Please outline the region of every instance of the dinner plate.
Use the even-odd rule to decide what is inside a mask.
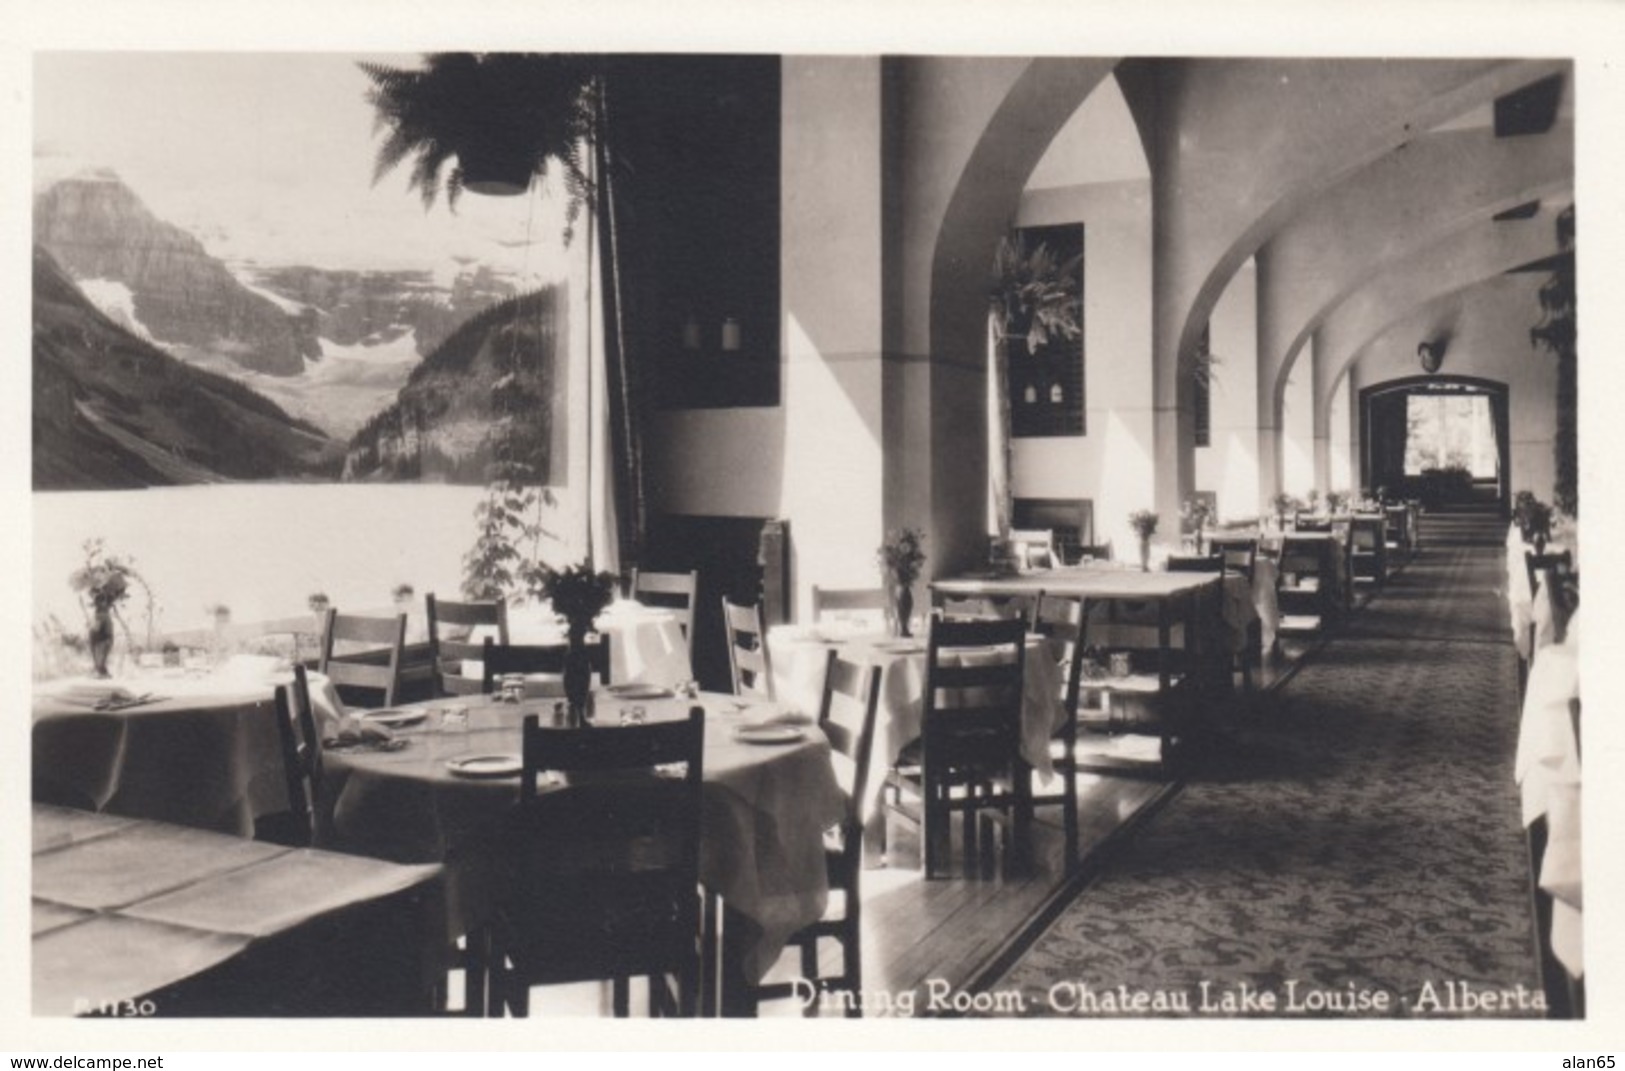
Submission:
[[[734,732],[735,739],[747,743],[763,745],[776,745],[793,743],[805,739],[806,734],[803,729],[792,726],[762,726],[758,727],[741,727]]]
[[[388,709],[381,709],[362,714],[360,720],[390,728],[399,728],[418,724],[425,721],[428,715],[426,711],[411,711]]]
[[[628,683],[609,686],[605,691],[610,695],[619,699],[635,699],[650,700],[672,698],[675,694],[672,689],[652,684],[636,683]]]
[[[521,757],[515,754],[489,754],[466,756],[450,760],[446,764],[449,771],[456,776],[471,778],[500,778],[519,775],[523,770],[523,763]]]

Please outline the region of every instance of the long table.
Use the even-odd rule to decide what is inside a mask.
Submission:
[[[177,825],[34,803],[32,814],[32,998],[34,1015],[95,1015],[383,1015],[427,1012],[440,916],[439,866],[407,866],[307,849],[293,849]]]

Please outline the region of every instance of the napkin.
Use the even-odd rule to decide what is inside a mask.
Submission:
[[[138,697],[128,689],[112,681],[100,680],[74,680],[59,684],[50,689],[47,694],[67,702],[89,706],[129,703]]]
[[[324,738],[324,746],[341,748],[365,745],[372,746],[387,745],[393,742],[393,735],[387,727],[371,722],[364,721],[354,714],[344,716],[335,735]]]
[[[788,726],[800,727],[813,725],[814,720],[811,716],[797,711],[779,710],[762,714],[745,720],[740,723],[740,728],[751,729]]]

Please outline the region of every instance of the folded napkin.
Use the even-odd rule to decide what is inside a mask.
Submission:
[[[802,727],[814,724],[814,717],[800,712],[780,710],[775,712],[766,713],[741,721],[739,728],[752,729],[787,726]]]
[[[346,715],[335,733],[324,738],[324,746],[335,748],[345,748],[349,747],[391,745],[395,743],[393,735],[387,727],[371,722],[364,721],[354,715]]]
[[[89,706],[131,702],[137,698],[136,694],[118,683],[108,680],[76,679],[57,683],[42,691],[49,696],[72,703]]]

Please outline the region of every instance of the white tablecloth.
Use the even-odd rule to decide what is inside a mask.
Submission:
[[[828,895],[822,834],[843,817],[844,802],[822,733],[808,726],[804,740],[785,746],[764,746],[737,740],[736,728],[779,713],[778,706],[705,693],[700,700],[707,710],[704,767],[701,880],[760,931],[750,941],[744,967],[757,981],[774,961],[793,932],[822,916]],[[332,753],[328,757],[327,776],[335,829],[343,849],[403,862],[438,862],[454,855],[510,808],[518,794],[518,778],[462,779],[449,773],[446,760],[466,754],[519,754],[523,716],[545,710],[539,703],[509,705],[473,696],[459,703],[469,708],[469,729],[456,733],[434,732],[431,721],[396,733],[409,744],[400,751]],[[476,923],[483,909],[477,880],[460,887],[457,924],[465,928]],[[651,720],[681,717],[693,701],[673,699],[639,701]],[[426,710],[444,700],[417,705]]]
[[[1583,957],[1580,939],[1581,879],[1580,753],[1569,703],[1579,698],[1578,664],[1579,610],[1570,619],[1564,640],[1539,647],[1530,668],[1524,700],[1514,774],[1520,789],[1523,822],[1528,825],[1543,817],[1548,828],[1545,855],[1539,862],[1539,885],[1552,895],[1554,906],[1552,944],[1559,961],[1576,977],[1583,975]]]
[[[218,669],[198,673],[177,668],[142,670],[108,681],[74,678],[39,685],[33,704],[32,763],[36,782],[70,794],[77,802],[115,813],[241,833],[252,832],[254,818],[287,808],[281,748],[271,710],[274,687],[292,682],[292,672],[278,668],[277,659],[238,655]],[[313,704],[326,731],[344,711],[330,682],[322,674],[309,674]],[[94,698],[115,688],[134,695],[151,694],[153,700],[114,711],[96,711]]]
[[[828,652],[835,645],[853,662],[879,665],[881,672],[879,707],[869,780],[872,791],[866,805],[872,808],[887,769],[907,745],[920,737],[924,706],[926,651],[925,640],[900,641],[888,636],[837,628],[782,625],[770,629],[768,640],[776,698],[788,710],[814,717],[819,710]],[[1047,638],[1030,634],[1025,653],[1021,755],[1045,778],[1054,774],[1049,742],[1067,715],[1061,699],[1064,682]]]

